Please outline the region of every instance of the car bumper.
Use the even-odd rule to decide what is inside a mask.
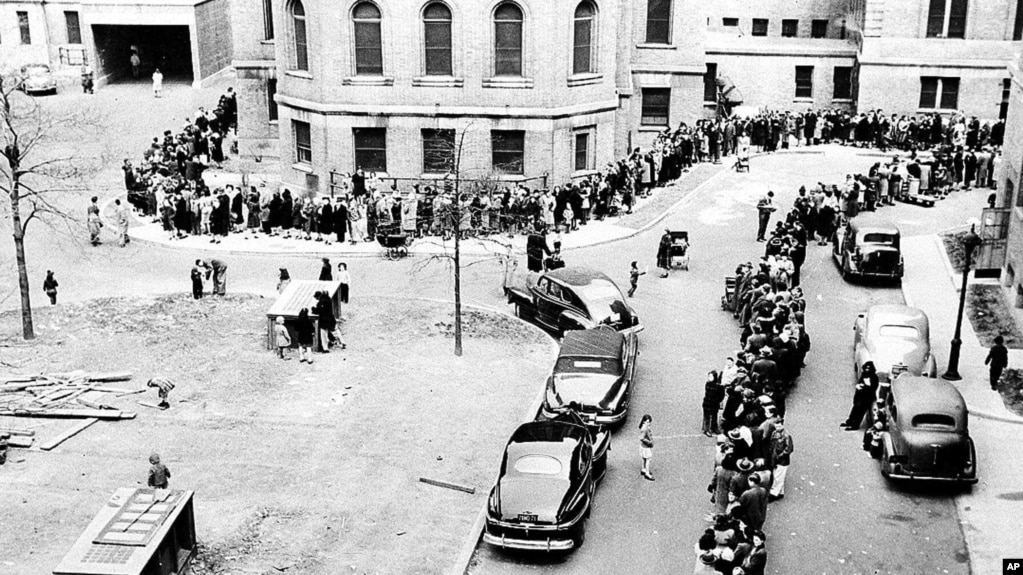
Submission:
[[[587,423],[601,425],[611,425],[616,424],[624,420],[627,414],[625,410],[619,412],[608,414],[599,414],[595,415],[589,412],[585,412],[585,419]],[[544,419],[553,419],[563,412],[554,410],[546,406],[541,406],[540,416]]]
[[[979,478],[973,477],[963,477],[959,476],[955,477],[915,474],[902,472],[898,473],[892,472],[888,472],[888,478],[896,480],[932,482],[938,482],[962,484],[976,484]]]
[[[634,334],[638,334],[644,330],[644,326],[640,325],[635,326],[622,330],[619,332],[625,335]]]
[[[504,535],[493,535],[486,531],[483,535],[483,541],[489,544],[505,548],[542,551],[564,551],[571,550],[574,546],[574,542],[570,539],[553,538],[549,537],[542,539],[536,539],[510,538]]]

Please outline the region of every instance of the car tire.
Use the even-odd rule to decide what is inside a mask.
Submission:
[[[886,480],[891,481],[890,475],[888,469],[889,465],[888,463],[890,455],[888,451],[887,442],[882,441],[882,454],[880,460],[880,470],[881,474]]]

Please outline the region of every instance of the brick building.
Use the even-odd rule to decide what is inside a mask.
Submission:
[[[746,105],[782,110],[815,108],[876,109],[899,114],[958,110],[987,119],[1004,112],[1008,75],[1005,68],[1023,34],[1023,0],[722,0],[710,3],[691,0],[425,0],[415,3],[393,0],[347,0],[340,4],[316,0],[235,1],[233,16],[235,66],[239,75],[241,152],[258,158],[279,156],[285,183],[296,188],[327,191],[331,171],[348,172],[358,166],[396,178],[437,177],[451,165],[452,141],[464,139],[460,167],[467,178],[498,174],[509,181],[553,176],[553,184],[590,172],[631,149],[649,145],[658,130],[716,114],[716,76],[736,86]]]
[[[197,85],[219,73],[229,70],[233,59],[230,0],[89,0],[83,1],[45,0],[0,1],[0,63],[7,71],[31,63],[46,63],[76,80],[82,62],[88,60],[93,67],[97,85],[131,79],[130,55],[133,48],[140,55],[142,75],[146,78],[159,66],[168,80],[189,81]]]
[[[1012,291],[1016,307],[1023,307],[1023,199],[1019,189],[1023,172],[1023,56],[1019,56],[1009,65],[1010,83],[1008,110],[1005,131],[1001,166],[997,173],[999,196],[997,205],[1007,210],[1007,229],[1000,235],[1006,238],[1005,262],[1002,271],[1002,283]]]

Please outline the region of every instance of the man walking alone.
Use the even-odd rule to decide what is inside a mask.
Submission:
[[[1008,362],[1008,351],[1004,344],[1004,338],[1000,335],[995,337],[994,344],[990,349],[985,361],[985,365],[989,365],[989,369],[990,385],[992,390],[997,390],[997,385],[1002,373]]]
[[[758,231],[756,241],[761,242],[765,242],[765,235],[771,215],[776,209],[773,203],[773,199],[774,195],[773,191],[769,191],[766,196],[760,199],[757,205],[759,221]]]

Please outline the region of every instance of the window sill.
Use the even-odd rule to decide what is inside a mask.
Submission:
[[[482,88],[512,89],[532,89],[534,85],[533,78],[513,77],[492,77],[482,79]]]
[[[279,120],[269,120],[268,123],[269,125],[274,126],[278,126],[279,124]]]
[[[496,174],[492,177],[499,181],[512,182],[522,182],[526,180],[525,175],[523,174]]]
[[[306,173],[313,174],[313,168],[311,164],[297,162],[292,164],[292,169]]]
[[[794,103],[813,103],[814,100],[813,97],[796,97],[791,101]]]
[[[850,104],[854,102],[852,98],[833,98],[832,101],[834,103]]]
[[[932,113],[945,114],[956,113],[958,110],[955,108],[918,108],[915,113],[922,114],[934,114]]]
[[[717,108],[718,104],[717,102],[709,101],[704,101],[702,105],[706,108]]]
[[[675,50],[678,48],[671,44],[661,44],[645,43],[641,43],[636,45],[636,49],[662,50]]]
[[[285,74],[289,76],[299,78],[312,80],[314,76],[307,71],[299,70],[286,70]]]
[[[667,125],[640,125],[638,129],[639,132],[651,132],[658,133],[662,132],[670,126],[666,124]]]
[[[599,84],[603,79],[603,75],[598,73],[586,73],[582,74],[575,74],[567,78],[567,83],[568,87],[586,86],[587,85]]]
[[[570,174],[570,178],[575,179],[580,178],[584,178],[595,175],[598,175],[600,172],[594,169],[588,169],[584,170],[578,170],[574,171]]]
[[[368,87],[377,86],[393,86],[394,82],[394,77],[376,76],[355,76],[342,78],[342,86],[364,86]]]
[[[464,85],[464,78],[448,76],[421,76],[412,79],[412,87],[427,87],[450,88],[462,88]]]
[[[273,39],[264,39],[266,40],[261,40],[260,43],[262,45],[267,45],[271,46],[275,45],[275,40]]]

